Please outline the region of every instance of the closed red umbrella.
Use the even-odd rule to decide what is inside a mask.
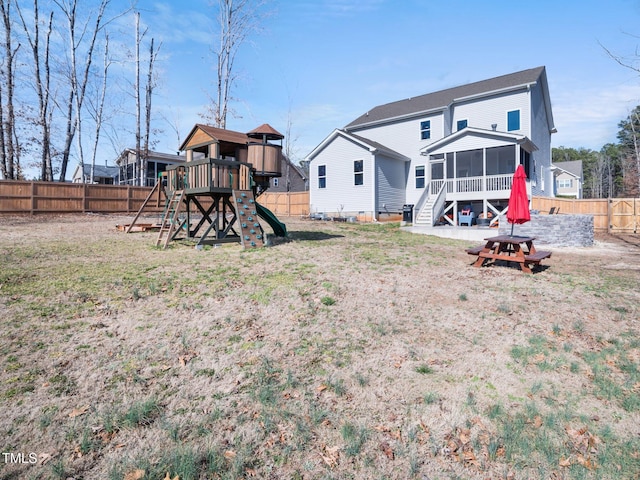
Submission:
[[[526,189],[526,175],[522,165],[518,165],[513,177],[513,178],[507,214],[507,221],[512,224],[511,235],[513,235],[513,230],[514,224],[522,224],[531,220],[530,219],[529,202]]]

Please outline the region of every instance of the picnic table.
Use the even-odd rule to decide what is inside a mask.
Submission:
[[[523,271],[527,273],[532,273],[531,265],[539,265],[542,260],[551,256],[552,252],[537,250],[533,243],[535,237],[505,235],[501,235],[493,237],[486,238],[486,244],[466,249],[467,253],[478,257],[472,266],[480,267],[486,263],[493,263],[497,260],[518,263]]]

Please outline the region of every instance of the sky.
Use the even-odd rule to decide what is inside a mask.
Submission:
[[[241,48],[234,68],[239,77],[234,88],[233,115],[227,116],[228,129],[246,132],[266,122],[284,134],[291,121],[291,141],[296,160],[302,159],[336,128],[340,128],[377,105],[540,66],[546,67],[556,131],[551,145],[599,150],[605,143],[616,143],[617,126],[640,101],[640,74],[621,66],[606,51],[640,67],[640,0],[539,0],[532,2],[498,0],[272,0],[259,11],[261,31],[251,36]],[[174,127],[158,124],[164,131],[155,150],[173,153],[195,124],[204,122],[199,115],[215,92],[215,65],[212,53],[215,37],[215,9],[211,0],[138,0],[137,7],[149,34],[162,44],[156,67],[160,79],[153,105]]]

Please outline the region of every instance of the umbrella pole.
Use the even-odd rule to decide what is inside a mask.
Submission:
[[[513,236],[514,227],[514,223],[510,224],[512,225],[511,228],[511,235],[509,236]]]

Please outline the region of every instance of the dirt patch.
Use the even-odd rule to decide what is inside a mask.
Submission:
[[[620,478],[640,467],[637,455],[640,426],[639,242],[636,237],[598,237],[594,248],[553,248],[553,255],[532,276],[507,266],[472,268],[467,242],[408,234],[394,225],[358,225],[284,219],[291,237],[264,249],[245,251],[235,244],[197,251],[188,242],[174,242],[168,250],[156,249],[154,232],[125,234],[114,227],[131,221],[129,217],[88,216],[0,218],[0,314],[3,324],[0,346],[5,368],[0,374],[3,451],[24,454],[27,462],[0,462],[1,478],[99,478],[162,478],[288,478],[580,478],[596,473],[603,478]]]

